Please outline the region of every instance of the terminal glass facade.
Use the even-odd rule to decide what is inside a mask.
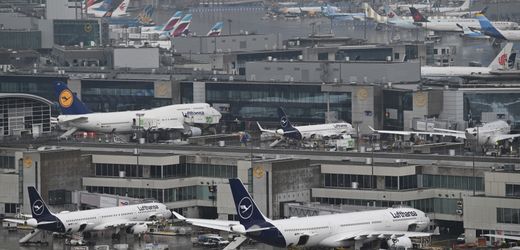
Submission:
[[[99,20],[95,19],[89,20],[54,20],[53,26],[54,30],[54,43],[58,45],[70,46],[79,45],[82,43],[86,46],[97,46],[102,45],[107,42],[108,34],[108,24]]]
[[[393,130],[404,130],[404,111],[413,111],[413,92],[407,91],[383,90],[383,107],[385,108],[384,112],[383,125],[384,129]]]
[[[141,178],[167,179],[174,178],[199,177],[235,178],[237,175],[237,167],[230,165],[212,165],[208,164],[186,163],[160,166],[154,165],[150,166],[146,165],[141,165],[115,164],[95,163],[95,176],[102,177],[119,177],[120,171],[124,171],[126,177]]]
[[[440,188],[447,189],[468,190],[472,190],[475,188],[476,191],[484,191],[484,178],[482,177],[462,176],[435,175],[424,174],[422,177],[423,187],[426,188]]]
[[[172,104],[172,100],[168,98],[155,98],[154,86],[154,82],[123,81],[91,80],[82,80],[81,89],[81,99],[93,112],[108,112],[132,110],[148,109]]]
[[[104,186],[85,186],[88,192],[126,196],[134,198],[147,199],[152,199],[156,200],[160,202],[173,202],[191,200],[211,200],[212,194],[207,186],[203,185],[198,185],[196,186],[189,186],[174,188],[163,189],[145,188],[112,187]]]
[[[320,85],[292,85],[270,84],[238,84],[216,83],[206,82],[206,87],[205,91],[206,101],[216,107],[226,107],[225,111],[221,112],[225,121],[233,121],[237,119],[245,121],[270,121],[278,123],[277,107],[283,107],[288,115],[291,121],[298,123],[321,123],[325,122],[325,114],[327,110],[327,103],[330,103],[330,111],[336,112],[339,120],[350,122],[352,117],[351,112],[351,92],[337,93],[322,93]],[[191,83],[187,83],[186,87],[181,85],[182,102],[188,102],[193,100],[193,85],[189,88]]]
[[[475,122],[479,122],[483,123],[493,121],[500,119],[504,120],[511,121],[511,130],[520,131],[520,92],[510,92],[508,93],[464,93],[464,120],[470,122],[470,126],[475,124]],[[470,121],[474,123],[472,125]]]
[[[0,136],[17,136],[29,134],[37,136],[51,131],[50,124],[51,112],[51,108],[49,104],[29,98],[15,97],[8,97],[6,98],[0,98]]]
[[[514,224],[520,224],[520,209],[518,208],[497,208],[497,223]]]
[[[67,82],[67,77],[56,77],[34,76],[12,76],[6,75],[4,76],[0,76],[0,93],[23,93],[35,95],[39,96],[52,101],[56,101],[56,108],[57,106],[57,101],[55,97],[54,88],[54,82],[59,81],[63,82]]]

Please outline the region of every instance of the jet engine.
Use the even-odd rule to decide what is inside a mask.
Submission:
[[[413,245],[411,239],[407,237],[404,236],[402,237],[397,238],[393,239],[389,239],[387,242],[388,245],[390,249],[412,249]]]
[[[245,234],[246,232],[246,230],[244,226],[240,224],[238,225],[234,225],[230,227],[230,231],[241,234]]]
[[[190,136],[198,136],[202,135],[202,130],[200,128],[191,126],[185,130],[184,133],[185,135]]]
[[[138,224],[127,228],[126,232],[128,233],[135,234],[140,234],[144,233],[148,230],[148,226],[145,224]]]
[[[26,219],[25,224],[28,226],[33,227],[37,227],[37,225],[38,223],[36,219],[32,218],[27,220]]]

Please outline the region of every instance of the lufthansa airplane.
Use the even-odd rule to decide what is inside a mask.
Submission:
[[[57,120],[58,126],[68,130],[60,137],[66,137],[78,130],[108,133],[130,133],[134,131],[136,126],[142,127],[143,129],[151,131],[168,130],[176,130],[180,131],[187,136],[199,136],[202,132],[200,126],[207,126],[219,123],[221,115],[218,111],[206,103],[181,104],[171,105],[145,110],[124,111],[116,112],[91,112],[67,86],[65,83],[57,82],[55,86],[56,95],[63,114],[58,116]]]
[[[327,215],[274,220],[265,217],[258,208],[242,183],[239,179],[230,179],[229,181],[239,221],[234,221],[186,218],[173,211],[173,215],[178,219],[193,225],[208,228],[241,234],[260,242],[277,247],[293,247],[297,246],[308,247],[345,247],[354,246],[357,250],[365,243],[376,240],[397,240],[411,243],[409,237],[428,237],[432,233],[420,232],[428,227],[430,220],[425,213],[419,210],[410,208],[391,208],[378,210]]]
[[[134,205],[69,212],[53,213],[48,208],[40,195],[34,187],[30,186],[28,188],[32,218],[26,220],[4,219],[6,221],[27,225],[39,230],[44,230],[64,234],[89,232],[90,231],[100,231],[108,229],[116,229],[118,234],[119,230],[124,229],[127,233],[138,234],[145,233],[148,229],[148,225],[155,224],[154,220],[161,219],[168,219],[172,215],[169,209],[162,203],[149,203]]]
[[[278,115],[280,120],[280,124],[281,128],[276,130],[271,130],[263,129],[257,121],[258,128],[263,132],[275,135],[281,137],[271,144],[270,147],[273,147],[286,138],[291,139],[298,140],[318,139],[322,138],[325,139],[333,137],[338,137],[343,134],[353,134],[353,129],[351,124],[345,122],[337,123],[320,124],[303,126],[292,126],[284,110],[280,106],[278,109]]]

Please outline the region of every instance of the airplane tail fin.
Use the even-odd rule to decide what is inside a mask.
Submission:
[[[498,54],[488,67],[494,69],[504,69],[509,67],[508,63],[511,53],[513,45],[513,43],[507,43],[504,47]]]
[[[100,6],[99,6],[95,8],[94,9],[94,10],[99,11],[108,11],[111,7],[113,3],[113,0],[103,0],[103,1]]]
[[[183,13],[181,12],[183,11],[176,11],[172,17],[164,24],[161,31],[171,31],[177,24],[181,19]]]
[[[412,7],[408,8],[410,9],[411,14],[414,21],[415,22],[429,22],[426,17],[423,16],[416,8]]]
[[[221,35],[224,23],[225,22],[217,22],[209,31],[207,34],[207,36],[219,36]]]
[[[266,221],[266,218],[258,208],[247,190],[243,184],[240,179],[229,179],[230,186],[235,204],[240,223],[244,226],[246,230],[253,226]]]
[[[184,16],[171,31],[170,36],[175,37],[182,36],[182,35],[187,33],[192,19],[192,14],[188,14]]]
[[[385,4],[384,6],[384,10],[388,18],[388,20],[392,20],[401,19],[400,16],[397,15],[391,7]]]
[[[61,82],[55,82],[55,95],[58,101],[62,114],[68,115],[79,114],[83,114],[92,113],[92,111],[82,102],[77,97],[68,87],[65,83]]]
[[[35,219],[39,222],[43,221],[47,221],[50,219],[54,219],[53,215],[46,205],[42,198],[38,192],[33,186],[29,186],[28,189],[28,193],[30,201],[30,204],[32,216]]]
[[[384,17],[378,14],[369,4],[365,3],[364,2],[363,7],[365,15],[366,18],[374,20],[376,23],[385,24],[387,23],[387,17]]]
[[[152,25],[153,21],[153,18],[152,18],[154,11],[153,5],[151,5],[149,4],[144,7],[142,11],[137,17],[137,21],[142,24],[145,25]]]
[[[280,125],[283,131],[285,132],[290,131],[294,131],[295,129],[291,124],[285,112],[282,107],[278,107],[277,112],[278,110],[278,114],[280,121]]]
[[[465,0],[464,2],[460,7],[461,10],[466,10],[470,8],[470,4],[471,0]]]
[[[485,15],[481,13],[478,13],[475,15],[479,22],[483,33],[487,35],[491,36],[495,38],[498,38],[506,40],[505,38],[499,30],[495,28],[491,22],[489,21]]]
[[[121,16],[126,15],[126,12],[129,4],[129,0],[115,0],[114,2],[113,0],[111,7],[107,10],[103,16],[104,17]]]

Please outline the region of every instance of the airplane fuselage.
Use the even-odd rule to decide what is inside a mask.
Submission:
[[[105,208],[53,214],[57,223],[38,225],[38,229],[61,233],[69,233],[91,231],[98,231],[110,228],[109,226],[105,227],[104,225],[112,222],[120,223],[123,228],[126,222],[129,224],[133,221],[149,221],[150,219],[162,217],[167,219],[171,214],[164,204],[158,203],[148,203],[144,204]]]
[[[476,19],[460,19],[454,18],[456,19],[432,19],[428,22],[424,22],[416,23],[415,24],[426,29],[436,31],[456,32],[460,32],[461,28],[457,24],[467,27],[471,27],[476,28],[480,27],[479,21]],[[495,22],[492,22],[494,26],[500,29],[505,29],[503,30],[512,29],[518,27],[518,24],[514,22],[499,21]]]
[[[459,66],[443,67],[425,66],[421,66],[421,76],[424,78],[447,77],[459,77],[477,75],[489,75],[492,69],[488,67],[471,67]]]
[[[81,130],[108,133],[112,132],[125,133],[129,133],[135,130],[137,125],[145,129],[184,129],[184,124],[192,125],[197,124],[212,125],[218,123],[221,117],[219,112],[207,104],[202,103],[200,104],[186,104],[172,105],[146,110],[125,111],[117,112],[95,113],[76,115],[62,115],[58,116],[58,124],[63,127],[75,127]]]
[[[269,221],[264,225],[257,225],[260,227],[270,227],[270,223],[273,228],[268,230],[252,233],[248,233],[247,236],[261,242],[278,247],[302,246],[309,247],[317,246],[326,247],[347,247],[354,244],[354,239],[348,240],[349,236],[361,232],[365,232],[372,235],[366,238],[366,241],[375,240],[381,233],[377,232],[402,231],[407,231],[413,224],[416,231],[423,231],[429,223],[430,220],[423,211],[410,208],[389,208],[388,209],[360,212],[307,217]]]
[[[352,133],[353,129],[351,124],[347,123],[330,123],[326,124],[321,124],[302,126],[294,126],[295,132],[285,132],[281,129],[277,130],[277,133],[283,135],[292,139],[299,140],[318,139],[326,137],[331,137],[338,136],[342,134],[348,134]]]
[[[465,130],[466,138],[474,141],[478,141],[478,145],[495,145],[499,141],[498,137],[502,135],[509,134],[511,130],[510,125],[506,122],[502,120],[486,123],[479,127],[475,127],[469,128]]]

